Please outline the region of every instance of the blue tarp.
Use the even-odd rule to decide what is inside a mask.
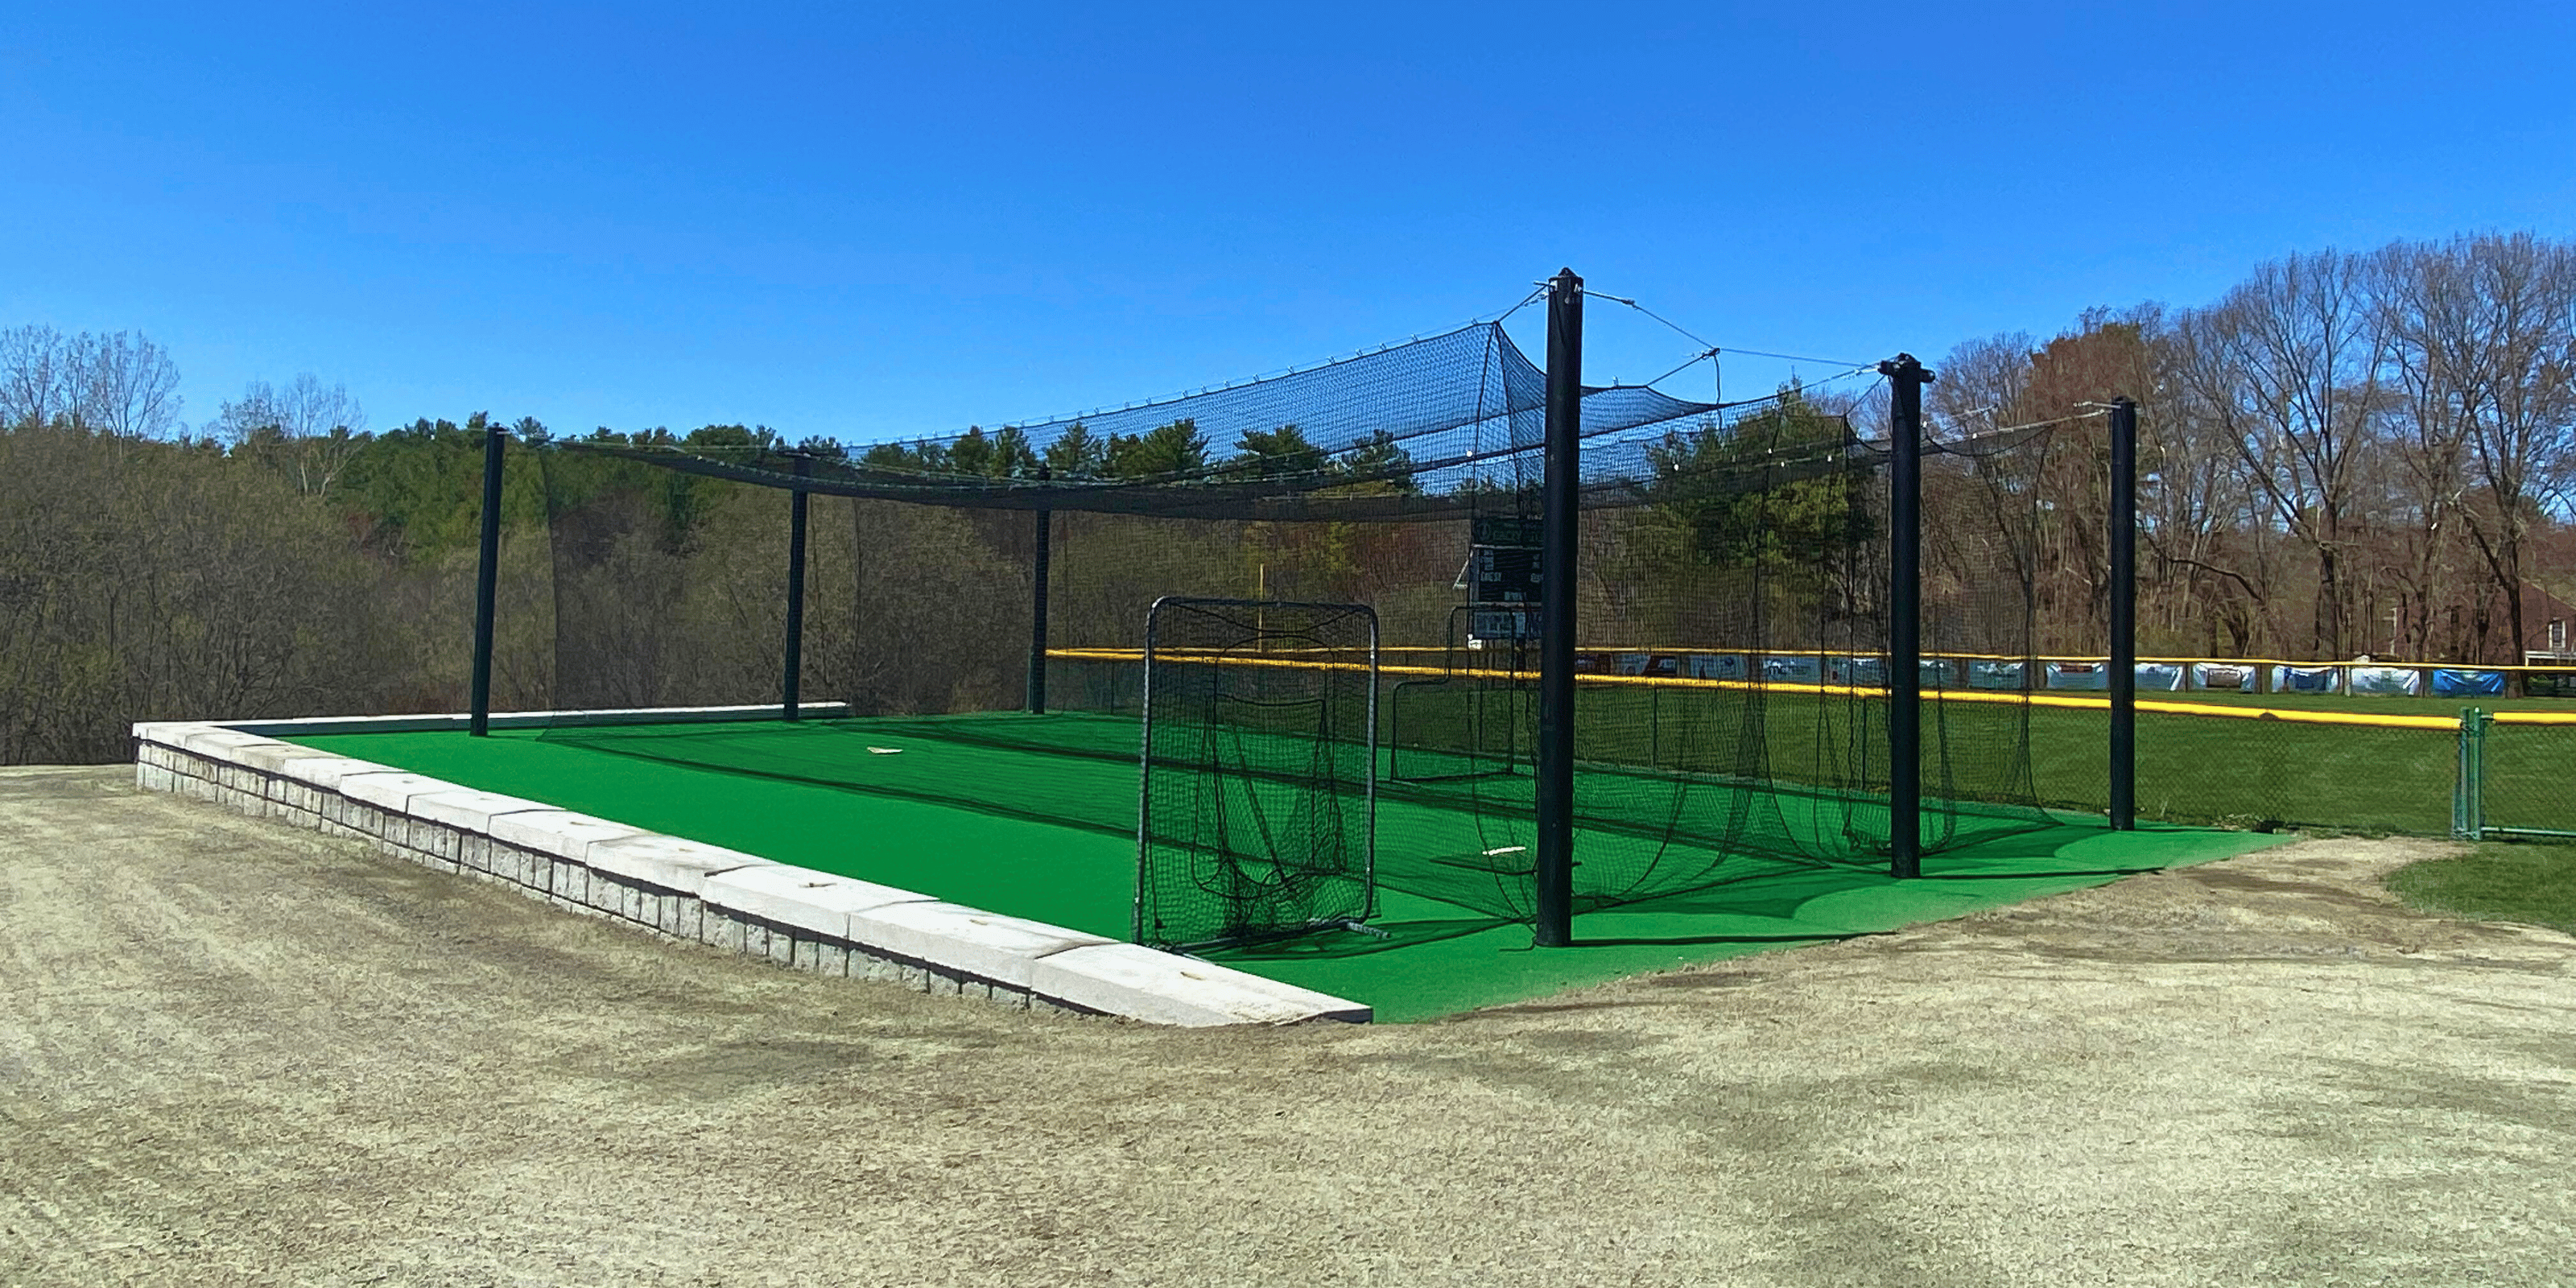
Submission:
[[[2501,671],[2440,668],[2433,671],[2432,684],[2433,692],[2438,696],[2469,696],[2502,695],[2506,688],[2506,673]]]
[[[2342,690],[2342,667],[2312,667],[2274,666],[2272,678],[2272,690],[2277,693],[2332,694]]]
[[[2135,686],[2139,691],[2177,691],[2183,688],[2184,669],[2180,664],[2160,663],[2137,663],[2134,668]]]

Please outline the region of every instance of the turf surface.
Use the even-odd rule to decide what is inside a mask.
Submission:
[[[455,732],[302,736],[305,745],[793,863],[1121,939],[1130,933],[1137,861],[1132,821],[1137,769],[1097,717],[1007,717],[666,726],[607,742],[516,730],[477,740]],[[1380,860],[1383,888],[1373,937],[1343,932],[1220,957],[1246,970],[1370,1003],[1387,1021],[1431,1018],[1637,973],[1790,945],[1846,938],[2108,881],[2122,873],[2218,859],[2273,843],[2278,837],[2166,828],[2119,834],[2082,820],[2037,821],[1926,860],[1927,879],[1896,883],[1873,865],[1657,848],[1654,862],[1709,866],[1718,879],[1690,892],[1579,917],[1576,949],[1533,952],[1526,927],[1404,874],[1424,872],[1424,856],[1477,851],[1496,822],[1432,796],[1380,802]],[[1578,832],[1578,853],[1611,856],[1640,842],[1609,820]],[[1811,825],[1833,802],[1791,797],[1781,808],[1793,827]]]

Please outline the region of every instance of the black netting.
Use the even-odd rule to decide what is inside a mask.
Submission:
[[[1372,912],[1376,741],[1377,626],[1366,606],[1167,597],[1149,612],[1143,668],[1143,777],[1135,938],[1155,946],[1193,948],[1258,941],[1330,926],[1358,926]]]
[[[1149,606],[1164,597],[1365,605],[1381,646],[1374,683],[1303,666],[1274,635],[1314,625],[1210,615],[1186,647],[1240,652],[1228,665],[1175,666],[1157,708],[1190,712],[1194,759],[1172,780],[1212,794],[1169,815],[1189,828],[1140,836],[1153,942],[1233,940],[1368,915],[1367,881],[1347,882],[1349,859],[1373,841],[1376,884],[1502,919],[1532,915],[1537,595],[1554,592],[1536,563],[1542,376],[1495,326],[1476,326],[1328,367],[1151,406],[929,441],[798,453],[752,435],[724,442],[594,440],[540,445],[555,637],[546,706],[577,708],[774,703],[780,690],[788,486],[811,492],[802,691],[849,707],[786,740],[704,730],[569,725],[547,735],[600,749],[1136,836],[1141,748]],[[1583,398],[1575,814],[1578,911],[1654,901],[1797,865],[1882,865],[1888,852],[1889,516],[1885,441],[1856,431],[1867,391],[1830,383],[1727,406],[1635,388],[1591,388]],[[2041,552],[2052,536],[2039,482],[2050,469],[2089,468],[2042,429],[1934,443],[1923,481],[1923,723],[1923,848],[1931,853],[2050,823],[2032,747]],[[1061,770],[1003,784],[868,750],[904,738],[1045,758]],[[1044,715],[1027,715],[1034,554],[1043,527],[1049,549]],[[1353,784],[1374,784],[1376,826],[1351,837]],[[1312,759],[1372,744],[1365,766]]]

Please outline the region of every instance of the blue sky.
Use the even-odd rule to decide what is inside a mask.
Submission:
[[[18,5],[0,31],[0,324],[144,330],[174,353],[193,423],[254,378],[345,381],[381,427],[420,416],[534,415],[560,430],[743,421],[858,441],[1077,411],[1315,360],[1500,311],[1562,263],[1723,345],[1863,360],[2007,330],[2055,331],[2086,305],[2208,301],[2264,257],[2497,227],[2576,232],[2576,104],[2565,69],[2576,10],[2554,5],[1458,6],[662,5],[226,6]],[[1690,343],[1628,312],[1594,305],[1587,375],[1642,380],[1689,356]],[[1785,364],[1730,361],[1729,394],[1767,388]],[[1536,309],[1514,326],[1537,357]],[[1705,366],[1673,388],[1705,397]]]

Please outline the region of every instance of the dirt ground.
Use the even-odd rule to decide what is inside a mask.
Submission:
[[[201,803],[138,793],[118,768],[0,770],[0,1283],[543,1283],[1785,1285],[2576,1283],[2576,941],[2550,932],[2429,919],[2396,905],[2377,878],[2434,843],[2319,840],[1859,942],[1755,957],[1424,1025],[1187,1032],[1023,1012],[798,974],[648,937]]]

